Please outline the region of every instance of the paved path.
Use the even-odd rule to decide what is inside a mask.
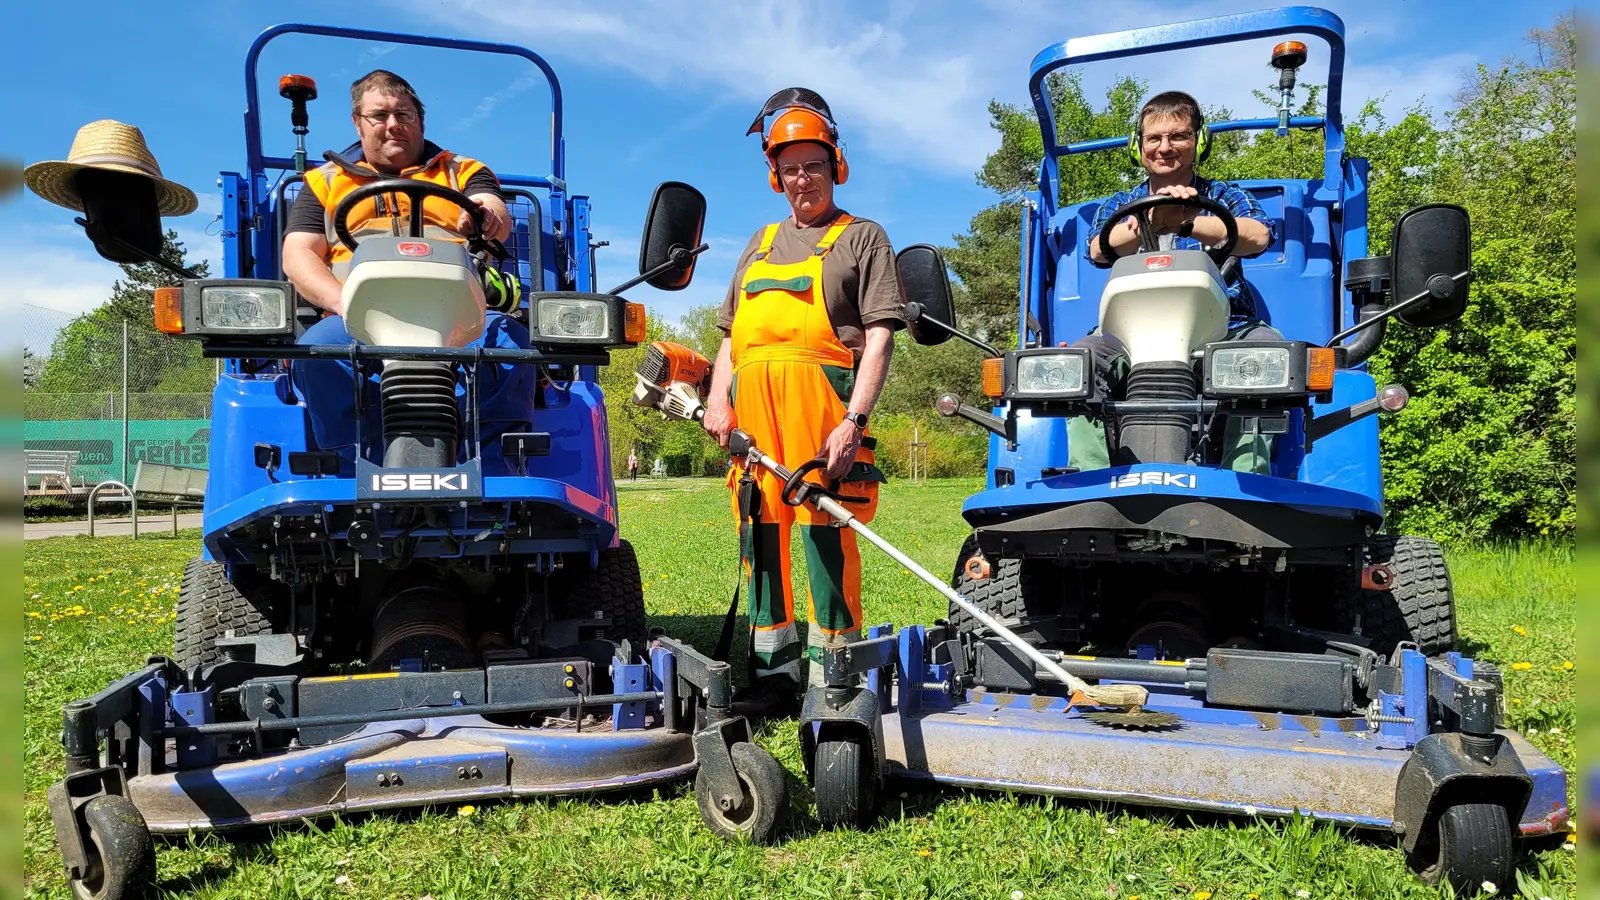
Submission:
[[[61,522],[24,522],[24,536],[26,540],[88,534],[88,525],[86,520]],[[96,517],[95,536],[128,536],[132,534],[131,521],[128,517],[108,518]],[[140,535],[163,534],[170,535],[171,515],[140,516]],[[192,529],[202,527],[202,513],[181,513],[178,518],[179,529]]]

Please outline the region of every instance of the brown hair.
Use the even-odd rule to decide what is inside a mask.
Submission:
[[[1191,129],[1198,131],[1204,121],[1202,113],[1196,100],[1185,92],[1173,90],[1160,93],[1150,98],[1141,109],[1137,125],[1137,132],[1142,135],[1145,121],[1148,117],[1169,118],[1183,118],[1187,120]]]
[[[403,78],[388,70],[378,69],[368,73],[357,80],[351,85],[352,115],[361,115],[361,105],[365,92],[376,91],[383,95],[404,97],[409,99],[416,108],[419,124],[424,120],[424,105],[410,84]]]

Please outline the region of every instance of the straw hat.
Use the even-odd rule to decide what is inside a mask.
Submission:
[[[160,215],[165,216],[181,216],[194,212],[198,204],[196,195],[188,188],[163,178],[157,161],[146,145],[142,132],[136,127],[109,119],[91,122],[78,130],[66,161],[45,161],[27,166],[23,174],[26,185],[45,200],[73,210],[84,211],[72,177],[83,168],[95,168],[150,177],[155,185]]]

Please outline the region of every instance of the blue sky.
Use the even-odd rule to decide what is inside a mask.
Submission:
[[[200,212],[172,222],[195,255],[219,260],[217,172],[243,168],[244,53],[260,30],[282,21],[316,22],[518,43],[543,54],[563,84],[569,183],[593,201],[603,284],[632,275],[643,215],[656,182],[687,180],[708,195],[707,252],[689,289],[672,295],[641,288],[632,295],[669,319],[723,296],[738,251],[757,227],[788,214],[783,199],[768,189],[757,141],[743,133],[763,100],[776,89],[800,83],[822,92],[837,114],[851,163],[851,181],[838,192],[841,206],[882,222],[897,247],[918,242],[948,243],[993,196],[974,182],[974,173],[998,142],[985,109],[990,98],[1025,104],[1028,63],[1040,48],[1069,37],[1261,8],[1253,3],[873,2],[730,3],[377,0],[365,4],[207,2],[130,3],[87,0],[70,6],[26,4],[14,9],[4,42],[12,89],[0,96],[0,155],[30,161],[64,158],[76,128],[91,119],[114,118],[142,127],[166,174],[200,193]],[[290,70],[314,76],[323,96],[311,105],[311,155],[352,140],[346,101],[349,82],[373,67],[393,68],[414,83],[428,107],[427,136],[504,172],[547,173],[551,105],[541,77],[520,59],[290,35],[271,44],[259,70],[265,86]],[[1465,71],[1524,51],[1527,30],[1547,26],[1568,3],[1415,0],[1327,2],[1347,25],[1346,115],[1374,97],[1392,114],[1422,100],[1437,110],[1448,108]],[[6,307],[24,303],[76,314],[104,300],[119,270],[95,256],[66,212],[25,193],[0,206],[0,270]],[[1100,64],[1083,70],[1091,90],[1124,73],[1145,77],[1155,89],[1179,86],[1240,113],[1268,114],[1249,95],[1274,77],[1265,64],[1270,41]],[[266,150],[288,156],[293,146],[286,103],[270,87],[262,100]],[[1303,81],[1323,81],[1326,51],[1314,40]]]

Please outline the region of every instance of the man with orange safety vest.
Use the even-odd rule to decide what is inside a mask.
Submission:
[[[424,106],[411,85],[395,73],[377,69],[360,78],[351,86],[352,120],[359,139],[342,153],[325,152],[325,164],[305,173],[305,183],[291,209],[283,239],[281,266],[301,297],[328,314],[300,337],[302,344],[352,344],[339,313],[343,277],[348,273],[352,252],[335,233],[332,214],[343,198],[359,187],[380,179],[403,178],[430,182],[461,191],[482,210],[482,238],[502,242],[511,232],[512,220],[494,173],[479,161],[447,151],[424,138]],[[291,379],[306,405],[319,448],[339,451],[351,468],[355,457],[356,415],[352,383],[357,371],[349,360],[301,360],[291,366]],[[537,373],[531,365],[485,364],[478,367],[479,410],[483,427],[483,461],[488,475],[500,462],[498,434],[530,421]],[[386,193],[356,206],[346,220],[353,237],[409,234],[410,196]],[[424,237],[464,241],[478,234],[468,211],[440,198],[428,196],[423,203]],[[527,348],[529,335],[524,325],[496,310],[488,310],[484,336],[470,346]],[[368,422],[378,419],[377,390],[369,390]],[[458,398],[466,394],[458,384]]]
[[[804,88],[789,88],[771,97],[747,133],[761,135],[771,188],[788,200],[791,216],[756,232],[741,257],[717,322],[725,334],[714,367],[704,426],[724,446],[735,425],[750,434],[755,444],[791,470],[814,458],[826,460],[823,476],[846,497],[861,500],[848,506],[863,523],[873,519],[882,474],[876,466],[867,420],[887,376],[895,329],[904,326],[904,300],[890,241],[879,224],[853,216],[834,205],[834,188],[848,179],[848,166],[831,113],[821,97]],[[790,579],[790,531],[798,522],[806,557],[811,683],[820,683],[821,648],[861,637],[861,562],[854,532],[809,506],[789,507],[781,500],[781,483],[765,470],[748,472],[736,461],[728,476],[740,528],[751,632],[748,687],[740,698],[770,716],[792,715],[797,710],[802,656]]]

